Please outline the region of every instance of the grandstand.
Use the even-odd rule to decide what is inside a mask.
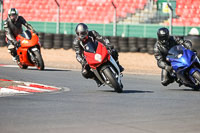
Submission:
[[[63,22],[76,22],[95,23],[109,23],[113,21],[114,9],[112,6],[112,0],[58,0],[58,1],[60,5],[60,21]],[[41,21],[56,22],[57,16],[57,6],[54,0],[5,0],[4,3],[4,8],[5,10],[4,14],[4,18],[8,17],[7,16],[7,12],[9,8],[14,7],[18,9],[21,15],[23,15],[27,20],[32,21]],[[116,0],[117,12],[117,16],[118,18],[122,17],[126,17],[127,13],[135,13],[136,8],[137,9],[143,9],[145,5],[147,2],[147,0]]]
[[[130,51],[139,51],[135,48],[137,40],[141,45],[144,41],[146,43],[148,42],[147,38],[151,38],[149,42],[151,49],[156,39],[151,40],[152,38],[156,38],[157,29],[164,26],[169,27],[169,14],[168,10],[165,6],[169,1],[174,11],[172,23],[173,25],[173,35],[185,36],[189,34],[190,29],[195,28],[200,31],[200,14],[199,16],[200,8],[200,0],[57,0],[60,5],[60,28],[59,33],[62,33],[71,35],[74,34],[74,29],[77,23],[82,22],[88,24],[89,28],[98,31],[101,35],[109,37],[114,35],[113,27],[114,13],[115,8],[113,7],[112,2],[115,4],[117,13],[117,31],[116,36],[123,38],[119,39],[119,43],[123,44],[120,48],[121,51],[127,51],[128,46],[124,46],[129,40],[129,47],[131,46],[132,50]],[[57,5],[55,0],[3,0],[3,6],[4,10],[3,17],[4,21],[7,17],[7,13],[10,8],[17,8],[19,12],[38,32],[47,33],[56,33],[57,11]],[[140,49],[144,47],[142,44],[139,49],[142,51],[147,51]],[[65,40],[68,41],[71,36],[70,36]],[[125,38],[123,37],[134,37],[132,38]],[[52,36],[47,38],[53,38]],[[145,38],[142,41],[141,38]],[[121,47],[126,48],[125,50]],[[134,43],[134,48],[132,45]]]
[[[169,17],[167,13],[161,13],[158,9],[158,3],[166,1],[168,0],[152,0],[154,3],[150,10],[149,6],[151,0],[57,0],[60,5],[60,22],[76,23],[81,22],[87,23],[104,24],[113,23],[114,9],[111,2],[114,2],[117,8],[117,17],[118,23],[127,23],[132,24],[145,23],[152,24],[150,23],[159,24],[168,24],[168,17]],[[5,19],[7,16],[7,12],[9,8],[14,7],[18,9],[21,15],[25,17],[29,21],[52,22],[57,22],[57,6],[54,0],[4,0],[4,11],[3,18]],[[174,7],[176,16],[174,16],[173,23],[176,26],[200,26],[200,14],[199,16],[200,8],[200,0],[170,0],[176,3]]]
[[[174,19],[173,20],[174,25],[183,26],[200,26],[200,14],[199,16],[200,10],[200,1],[198,0],[177,0],[176,3],[176,15],[180,16],[178,17],[180,18]]]
[[[60,5],[60,17],[61,27],[68,27],[68,32],[61,29],[61,33],[68,33],[72,34],[72,31],[69,31],[69,29],[74,28],[73,24],[77,23],[82,22],[89,24],[104,24],[96,27],[101,27],[107,28],[111,30],[114,16],[114,8],[112,2],[116,5],[117,13],[117,22],[119,30],[132,29],[132,25],[138,25],[142,28],[140,32],[148,31],[155,32],[151,31],[153,24],[155,29],[162,26],[169,26],[169,12],[163,12],[163,3],[169,1],[172,5],[174,11],[173,26],[180,26],[183,28],[178,28],[178,30],[174,30],[174,33],[178,35],[186,35],[191,28],[200,26],[200,14],[199,16],[200,8],[200,0],[57,0]],[[37,25],[39,31],[44,32],[55,33],[56,31],[48,27],[56,27],[57,17],[57,6],[55,0],[3,0],[4,4],[3,5],[4,10],[3,17],[4,21],[7,17],[7,13],[9,8],[13,7],[17,8],[19,12],[24,18],[35,26]],[[138,34],[133,35],[130,33],[121,33],[124,31],[119,31],[119,36],[123,36],[148,37],[156,37],[154,36],[148,35],[148,33],[137,35]],[[109,36],[113,34],[108,31],[102,31],[105,35]],[[94,26],[95,30],[97,28]]]
[[[114,9],[112,5],[112,1],[116,4],[117,10],[117,14],[118,22],[125,23],[161,23],[168,24],[168,14],[164,14],[160,15],[157,9],[157,5],[156,3],[160,0],[154,0],[154,5],[151,10],[146,10],[150,3],[146,0],[58,0],[60,7],[60,22],[76,23],[78,22],[107,24],[113,22]],[[22,15],[29,21],[57,22],[57,6],[54,0],[4,0],[4,11],[3,18],[5,19],[7,16],[7,12],[9,8],[14,7],[18,9],[21,15]],[[175,15],[173,20],[173,24],[179,26],[200,26],[200,0],[170,0],[176,3],[175,8]],[[159,1],[165,1],[161,0]]]

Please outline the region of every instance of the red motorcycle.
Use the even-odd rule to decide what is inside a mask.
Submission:
[[[33,31],[27,30],[20,34],[15,39],[19,42],[16,47],[17,51],[17,62],[18,66],[22,69],[27,69],[29,65],[30,66],[35,66],[40,70],[44,70],[44,63],[41,54],[40,47],[41,47],[39,42],[39,38]]]
[[[105,85],[105,84],[113,88],[116,92],[121,93],[123,90],[123,86],[121,81],[122,75],[120,72],[118,65],[117,66],[116,62],[110,54],[109,52],[103,44],[97,41],[93,42],[88,42],[84,47],[84,56],[86,60],[92,71],[100,81],[102,83]]]

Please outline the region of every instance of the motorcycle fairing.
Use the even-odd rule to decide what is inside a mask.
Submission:
[[[17,49],[17,55],[19,55],[19,59],[22,65],[34,66],[34,65],[30,60],[30,58],[28,54],[29,54],[30,50],[32,51],[32,49],[37,49],[35,48],[39,49],[40,47],[38,43],[39,39],[39,37],[34,33],[31,31],[27,30],[25,31],[21,34],[16,37],[16,40],[21,42],[20,43],[20,44]]]
[[[22,65],[26,65],[33,66],[35,65],[33,64],[28,60],[30,59],[26,57],[28,57],[28,49],[23,48],[19,47],[19,49],[21,50],[17,51],[17,55],[19,55],[19,59]]]
[[[176,73],[176,76],[184,82],[182,83],[192,86],[194,85],[191,85],[191,81],[195,84],[196,82],[192,76],[195,71],[199,71],[200,73],[200,69],[195,67],[191,67],[193,63],[194,64],[196,61],[199,65],[199,60],[195,53],[192,51],[187,49],[180,45],[174,46],[174,49],[170,49],[169,54],[167,57],[167,58],[171,63],[172,66]],[[185,76],[185,73],[186,69],[189,69],[188,74],[189,74],[187,79]],[[173,53],[176,49],[177,51]]]
[[[36,45],[34,44],[38,44],[39,45],[38,41],[39,43],[39,38],[36,34],[31,31],[27,31],[29,30],[25,31],[21,34],[16,37],[16,40],[19,41],[20,41],[20,47],[23,48],[28,48],[34,46]],[[31,32],[31,36],[30,34],[29,36],[30,33],[27,32]]]
[[[175,71],[178,71],[178,69],[185,69],[191,66],[196,60],[191,60],[194,55],[195,57],[195,54],[191,51],[184,48],[183,48],[182,52],[174,54],[175,55],[171,55],[169,56],[168,54],[167,59],[168,57],[170,61],[172,66]],[[177,57],[180,56],[182,57]]]
[[[104,45],[102,43],[98,42],[88,42],[84,47],[85,50],[84,51],[85,58],[89,65],[90,65],[91,69],[99,80],[103,83],[104,83],[112,87],[112,85],[108,82],[107,81],[107,77],[105,77],[104,72],[105,69],[108,68],[113,72],[118,80],[118,82],[121,86],[121,77],[119,68],[112,56],[108,53],[108,51]]]
[[[95,48],[92,47],[93,44],[91,43],[86,44],[86,50],[84,52],[85,58],[88,63],[89,64],[91,68],[95,69],[102,64],[108,60],[110,60],[110,55],[109,55],[107,50],[105,46],[99,42],[98,41],[98,45],[95,52]],[[99,59],[96,59],[97,58]]]

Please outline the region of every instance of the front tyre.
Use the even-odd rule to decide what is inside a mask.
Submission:
[[[35,64],[39,71],[40,70],[44,70],[44,66],[45,68],[44,63],[44,62],[42,58],[41,53],[38,51],[34,51],[33,54],[34,52],[36,62],[35,63]]]
[[[116,92],[121,93],[123,90],[121,86],[119,84],[117,80],[109,68],[106,68],[106,70],[105,68],[103,72],[109,81],[111,85],[112,85]]]
[[[196,80],[198,88],[195,88],[195,90],[199,90],[200,88],[200,72],[199,71],[195,71],[192,76],[194,76],[192,77]]]

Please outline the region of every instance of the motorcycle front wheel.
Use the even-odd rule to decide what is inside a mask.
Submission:
[[[38,69],[40,70],[44,70],[44,66],[45,68],[44,63],[44,62],[42,58],[41,53],[39,51],[35,51],[32,53],[34,53],[36,60],[36,64],[35,64]]]
[[[193,76],[193,77],[196,81],[198,84],[199,87],[200,85],[200,72],[199,71],[195,71],[192,76]],[[196,88],[195,89],[195,90],[199,90],[200,88],[200,87]]]
[[[114,75],[109,68],[105,68],[107,69],[103,69],[105,70],[103,71],[105,75],[110,82],[113,87],[114,88],[116,92],[121,93],[123,90],[121,86],[119,84],[117,80]]]

